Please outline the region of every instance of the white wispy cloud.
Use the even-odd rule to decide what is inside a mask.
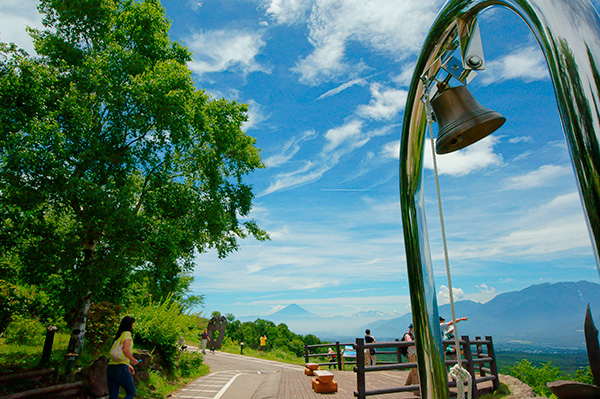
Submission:
[[[511,177],[504,180],[504,189],[511,190],[529,189],[546,185],[550,181],[554,181],[572,173],[572,171],[569,167],[557,165],[544,165],[536,170],[520,175]]]
[[[385,158],[390,158],[399,160],[400,142],[400,140],[394,140],[383,145],[381,152],[381,155]]]
[[[313,1],[307,0],[270,0],[262,2],[265,4],[267,14],[279,24],[292,24],[298,22],[304,21],[313,4]]]
[[[293,171],[277,175],[274,182],[270,184],[268,188],[261,193],[260,196],[267,195],[280,190],[298,186],[317,181],[323,176],[323,174],[330,170],[337,161],[337,160],[331,159],[329,163],[325,163],[321,164],[310,161],[305,161],[302,167]]]
[[[530,46],[518,49],[498,60],[494,60],[486,63],[486,71],[481,74],[482,80],[482,84],[487,85],[513,79],[519,79],[527,82],[532,81],[548,79],[549,75],[544,57],[539,47]]]
[[[486,284],[475,285],[480,291],[481,293],[486,294],[494,294],[496,291],[497,290],[493,287],[491,287]]]
[[[494,146],[499,139],[495,136],[491,135],[461,150],[442,155],[436,155],[438,169],[439,175],[463,176],[475,171],[479,171],[494,166],[502,164],[503,159],[501,154],[494,152]],[[431,145],[428,138],[425,146],[424,167],[428,169],[433,169],[433,159]]]
[[[262,33],[249,31],[225,30],[217,30],[194,34],[186,40],[186,43],[193,52],[193,60],[188,64],[191,70],[201,75],[206,73],[221,72],[232,69],[241,71],[244,74],[257,71],[268,72],[269,68],[260,64],[256,61],[256,57],[262,50],[266,44]]]
[[[380,120],[388,120],[399,114],[404,108],[406,103],[408,91],[392,88],[382,88],[381,83],[373,83],[370,87],[372,98],[368,105],[360,105],[357,111],[359,115],[369,119]]]
[[[38,13],[37,8],[39,1],[35,0],[3,0],[0,4],[0,41],[5,42],[13,42],[31,54],[35,54],[33,43],[26,30],[26,27],[38,28],[42,28],[42,15]]]
[[[395,59],[401,60],[419,51],[424,38],[439,9],[440,1],[430,0],[416,2],[408,0],[390,2],[386,0],[317,0],[312,8],[308,22],[309,40],[314,48],[313,52],[297,62],[294,71],[300,74],[300,81],[306,84],[312,85],[350,71],[356,72],[366,67],[360,63],[348,63],[345,58],[346,48],[350,41],[355,41],[379,53],[385,54]]]
[[[313,129],[304,132],[300,135],[296,137],[293,137],[286,142],[281,149],[280,153],[276,154],[270,156],[264,160],[268,167],[277,167],[284,164],[295,156],[301,148],[302,143],[312,139],[316,138],[317,134]]]
[[[343,125],[329,130],[325,135],[328,142],[324,149],[327,152],[331,151],[344,144],[351,147],[358,147],[364,145],[368,139],[363,136],[362,133],[363,122],[359,120],[353,120]]]
[[[264,107],[259,104],[254,100],[250,100],[248,104],[249,104],[248,111],[248,121],[243,124],[243,129],[246,131],[250,130],[254,128],[259,124],[264,121],[268,119],[268,115],[265,112]]]
[[[357,78],[343,84],[335,88],[328,91],[317,98],[317,100],[319,100],[336,95],[345,90],[353,86],[358,85],[363,85],[367,83],[366,78]]]
[[[573,254],[582,254],[591,253],[590,237],[585,224],[580,198],[577,192],[564,195],[559,195],[541,205],[523,210],[522,214],[511,220],[501,223],[496,219],[492,224],[483,228],[479,226],[477,232],[463,232],[475,238],[466,242],[455,242],[449,245],[451,260],[482,258],[504,262],[508,259],[520,259],[533,258],[539,261],[549,255],[569,251]]]
[[[438,170],[439,175],[462,176],[475,171],[479,171],[494,166],[501,165],[503,161],[502,155],[498,153],[494,152],[494,146],[499,139],[494,136],[489,136],[465,148],[452,153],[441,155],[436,155]],[[399,160],[400,140],[386,143],[383,147],[381,152],[382,156]],[[425,146],[424,167],[433,170],[433,160],[430,139],[426,138]]]
[[[415,71],[416,63],[410,63],[403,66],[402,69],[401,73],[393,78],[393,81],[397,84],[401,86],[408,87],[410,84],[412,80],[413,75]]]

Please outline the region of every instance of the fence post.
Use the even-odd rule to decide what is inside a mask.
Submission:
[[[490,363],[490,371],[492,375],[496,377],[493,381],[493,389],[494,391],[498,389],[499,387],[499,382],[497,366],[495,353],[493,345],[492,337],[491,336],[486,336],[485,339],[490,342],[486,343],[487,347],[487,355],[493,359]]]
[[[468,336],[463,336],[460,338],[464,341],[463,348],[465,358],[467,361],[467,369],[472,379],[472,399],[478,399],[478,391],[474,369],[474,366],[471,349],[471,344]],[[457,350],[457,360],[460,361],[461,359],[459,350]]]
[[[50,361],[53,344],[54,336],[56,331],[58,330],[56,326],[52,325],[47,327],[45,339],[43,349],[42,357],[39,365],[46,365]]]
[[[308,363],[309,362],[308,351],[308,346],[305,342],[304,346],[305,358],[305,363]]]
[[[356,365],[355,370],[357,374],[357,389],[358,393],[357,398],[360,399],[366,399],[366,386],[365,369],[364,342],[364,338],[356,338],[356,343],[355,347],[356,353]]]
[[[482,357],[483,355],[482,348],[482,344],[478,342],[476,344],[476,349],[477,357],[478,359]],[[482,363],[478,363],[478,367],[480,376],[484,377],[485,375],[486,374]],[[475,339],[476,341],[480,341],[482,337],[476,336]]]
[[[401,353],[400,348],[399,346],[396,346],[397,360],[398,363],[402,363]],[[395,342],[399,342],[401,341],[397,338],[396,337]]]
[[[338,370],[342,370],[342,365],[341,358],[342,354],[341,354],[339,341],[336,341],[336,348],[337,358],[336,356],[337,362]]]

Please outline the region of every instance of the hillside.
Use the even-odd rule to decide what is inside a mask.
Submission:
[[[501,294],[483,305],[469,300],[455,303],[456,317],[468,316],[469,320],[458,325],[459,335],[484,336],[491,335],[498,346],[515,349],[520,349],[524,347],[579,349],[585,348],[585,339],[583,333],[583,326],[586,307],[590,302],[592,313],[600,321],[600,285],[585,281],[535,285],[519,291]],[[379,336],[393,337],[398,336],[397,331],[404,331],[411,320],[411,314],[402,317],[371,325],[373,331],[378,331]],[[449,321],[451,317],[450,305],[444,305],[439,308],[439,313]]]
[[[469,320],[458,325],[459,335],[480,336],[492,336],[497,347],[515,350],[542,350],[546,351],[565,349],[583,350],[585,346],[583,327],[586,307],[590,302],[592,313],[600,323],[600,285],[585,281],[534,285],[519,291],[501,294],[484,304],[471,301],[460,301],[455,303],[456,317],[468,316]],[[411,313],[392,319],[381,319],[381,313],[375,311],[355,314],[351,317],[336,316],[328,317],[320,317],[307,311],[294,303],[271,315],[239,318],[243,321],[253,321],[259,318],[287,324],[291,331],[301,334],[313,334],[323,339],[344,342],[354,341],[355,337],[363,336],[365,328],[370,328],[374,336],[381,340],[400,338],[412,321]],[[439,306],[439,314],[450,320],[451,310],[449,305]]]

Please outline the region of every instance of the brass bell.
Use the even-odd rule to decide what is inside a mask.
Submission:
[[[478,141],[492,133],[503,125],[507,119],[499,113],[483,107],[477,102],[465,85],[449,87],[439,93],[430,101],[438,124],[438,137],[436,141],[436,154],[446,154],[461,149]]]

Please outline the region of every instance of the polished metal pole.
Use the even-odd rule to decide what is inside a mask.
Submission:
[[[424,198],[422,186],[424,145],[427,122],[422,98],[423,94],[422,78],[433,78],[440,68],[436,62],[445,52],[454,48],[459,41],[459,26],[470,26],[480,12],[492,6],[503,6],[517,13],[534,34],[547,62],[554,88],[564,132],[572,160],[587,220],[599,272],[600,266],[598,251],[600,244],[600,95],[600,73],[596,61],[600,59],[600,19],[589,0],[451,0],[446,3],[430,30],[419,58],[409,91],[402,130],[400,153],[400,196],[409,283],[422,398],[448,398],[447,375],[444,365],[431,258],[426,228]]]

